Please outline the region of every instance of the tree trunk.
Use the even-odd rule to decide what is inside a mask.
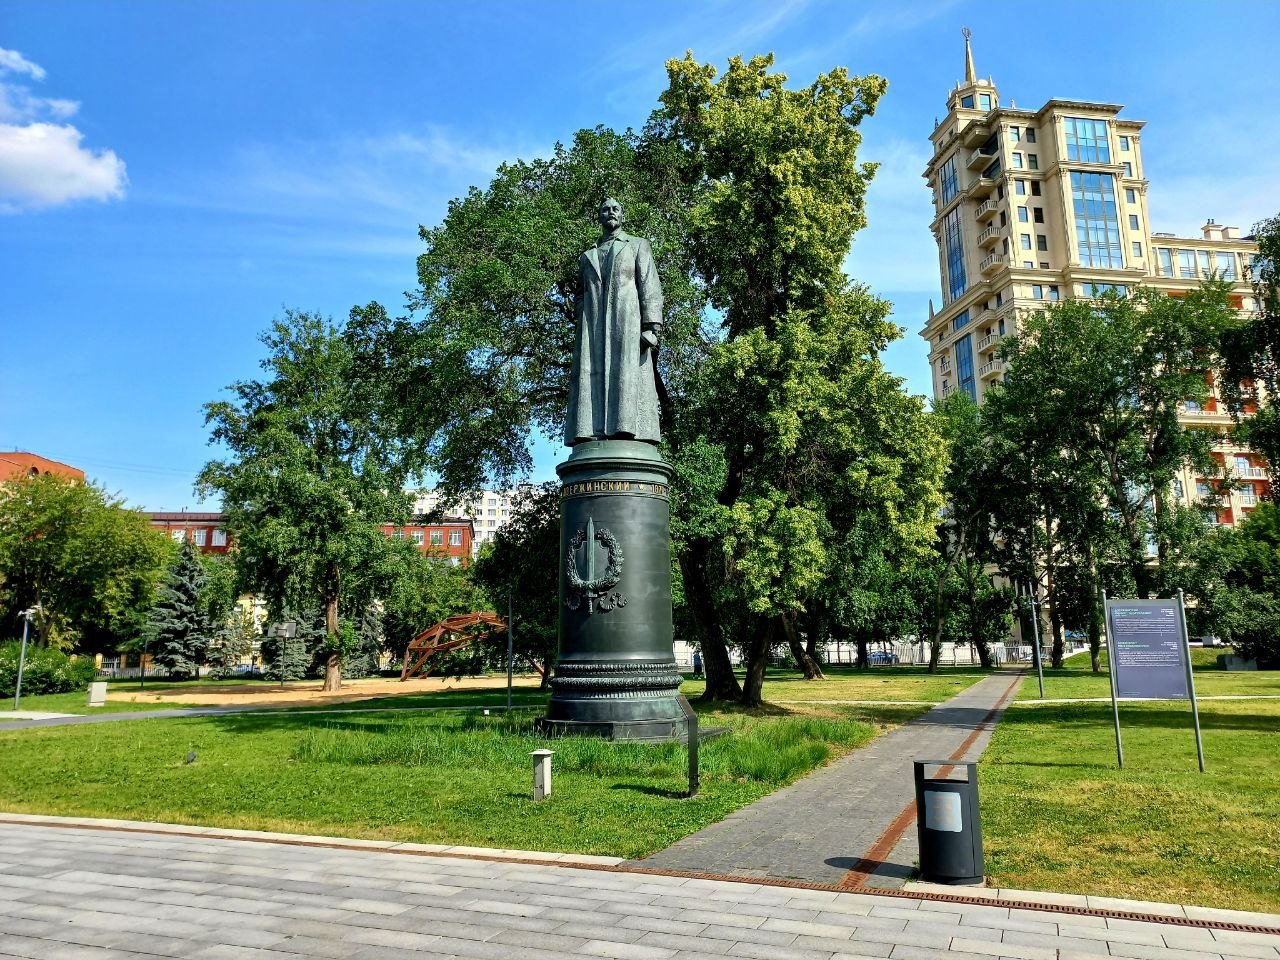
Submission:
[[[1051,654],[1051,666],[1056,669],[1061,669],[1064,664],[1064,644],[1063,625],[1061,619],[1055,615],[1051,618],[1053,639]]]
[[[859,669],[866,669],[870,667],[869,660],[868,640],[865,633],[859,631],[854,636],[856,651],[855,666]]]
[[[992,663],[990,650],[987,644],[983,641],[975,640],[973,644],[977,652],[980,666],[983,669],[991,669]]]
[[[686,600],[702,654],[706,681],[705,691],[700,699],[705,702],[736,702],[742,699],[742,689],[733,671],[732,662],[717,619],[706,574],[709,557],[709,544],[704,540],[695,540],[680,560]]]
[[[336,567],[329,567],[329,589],[324,601],[325,624],[330,650],[325,663],[325,674],[323,688],[325,692],[337,691],[341,689],[342,681],[342,657],[339,614],[340,584],[340,575]]]
[[[752,707],[760,706],[762,702],[762,690],[768,659],[772,646],[774,621],[757,618],[754,631],[746,650],[746,669],[740,702],[745,706]]]
[[[785,638],[791,653],[806,680],[825,679],[820,666],[800,642],[796,626],[796,613],[788,614],[784,613],[777,618],[777,628],[781,630]]]

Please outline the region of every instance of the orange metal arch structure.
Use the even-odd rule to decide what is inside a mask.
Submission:
[[[495,614],[487,611],[456,615],[446,618],[419,634],[407,647],[401,677],[402,681],[418,675],[428,676],[431,671],[430,667],[423,669],[434,654],[462,648],[482,638],[491,632],[501,632],[507,629],[506,623]]]

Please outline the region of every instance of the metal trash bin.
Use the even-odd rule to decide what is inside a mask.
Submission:
[[[921,875],[924,881],[944,884],[977,885],[983,883],[985,872],[981,828],[976,763],[917,760],[914,764],[914,775]],[[966,770],[968,779],[925,778],[925,766]]]

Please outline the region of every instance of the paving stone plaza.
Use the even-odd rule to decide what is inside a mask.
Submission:
[[[705,958],[750,958],[754,960],[856,960],[860,958],[1020,958],[1026,960],[1115,957],[1155,960],[1280,958],[1280,934],[1227,929],[1243,918],[1280,927],[1280,918],[1175,908],[1169,921],[1137,921],[1107,914],[1009,908],[996,902],[970,903],[637,873],[593,859],[594,866],[521,862],[508,851],[500,861],[476,854],[445,856],[372,843],[326,846],[213,836],[217,831],[188,828],[196,836],[158,830],[46,826],[5,815],[0,821],[0,957],[51,960],[140,960],[157,957],[241,960],[448,958],[559,960],[597,956],[614,960],[701,960]],[[1192,926],[1199,918],[1220,918],[1222,927]]]

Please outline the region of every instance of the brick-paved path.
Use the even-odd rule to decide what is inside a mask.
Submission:
[[[0,957],[51,960],[301,960],[318,957],[357,960],[588,960],[857,960],[861,958],[984,960],[1000,957],[1046,960],[1116,957],[1191,960],[1280,959],[1280,936],[986,905],[963,904],[531,864],[313,847],[253,841],[0,823]]]
[[[648,867],[726,875],[792,878],[839,884],[914,799],[913,759],[950,759],[1019,680],[1023,674],[999,673],[982,680],[913,721],[886,734],[787,787],[769,795],[638,863]],[[910,876],[918,856],[914,820],[866,883],[872,886],[899,886]],[[990,728],[979,734],[960,759],[977,759],[990,739]]]

